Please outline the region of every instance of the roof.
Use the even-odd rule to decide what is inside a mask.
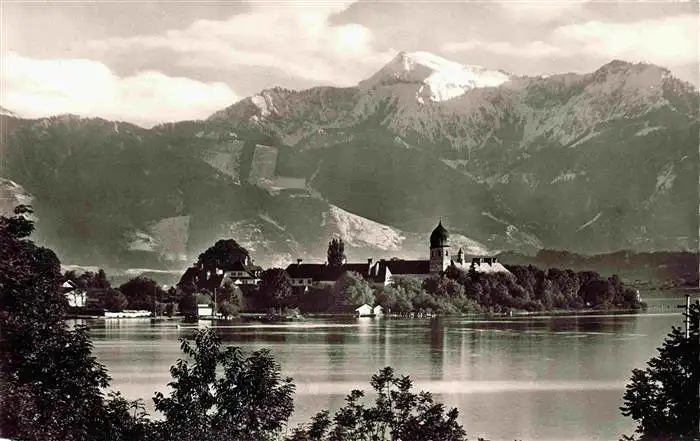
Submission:
[[[331,266],[326,264],[300,263],[298,264],[290,264],[285,270],[291,278],[297,279],[302,278],[310,278],[315,281],[335,281],[346,271],[345,266]]]
[[[372,274],[370,274],[370,278],[375,282],[384,283],[387,279],[387,272],[389,271],[386,265],[381,264],[381,261],[374,266]]]
[[[201,289],[206,289],[211,291],[215,288],[220,287],[226,279],[232,280],[237,279],[252,279],[256,278],[254,273],[259,267],[252,265],[245,265],[242,261],[238,261],[229,267],[230,269],[222,272],[221,274],[217,274],[217,269],[214,267],[199,268],[195,266],[187,268],[177,285],[192,283]],[[231,271],[246,272],[248,276],[239,276],[232,278],[229,274]],[[209,273],[209,277],[207,280],[207,273]]]
[[[370,310],[373,309],[370,305],[366,304],[364,304],[354,310],[357,311],[364,309],[368,309],[369,308]]]
[[[392,275],[419,275],[430,274],[430,260],[389,260],[387,261],[383,260],[379,262],[383,264],[388,268]]]
[[[327,264],[303,263],[296,263],[288,265],[285,270],[292,279],[311,279],[314,281],[336,281],[344,272],[354,272],[358,273],[367,280],[373,282],[384,282],[388,272],[393,275],[425,275],[430,274],[430,260],[381,260],[376,262],[370,267],[368,263],[355,263],[345,264],[341,266],[331,266]]]
[[[497,262],[492,264],[486,263],[477,264],[473,263],[468,266],[476,271],[483,273],[509,273],[511,272],[500,263]]]
[[[349,271],[356,272],[363,275],[369,273],[370,265],[367,263],[348,263],[343,265],[343,267],[345,271]]]
[[[494,258],[476,258],[472,259],[471,263],[464,262],[462,265],[452,260],[452,264],[463,268],[466,270],[473,270],[480,273],[504,273],[511,274],[509,270],[503,265]]]
[[[71,280],[67,280],[61,285],[61,289],[62,287],[64,291],[71,291],[76,289],[77,287],[77,285],[73,282]]]
[[[385,268],[381,268],[377,271],[378,262],[371,267],[373,271],[370,273],[370,268],[369,263],[355,263],[345,264],[341,266],[332,266],[327,264],[303,263],[296,263],[288,265],[285,270],[292,279],[305,279],[309,278],[315,281],[324,281],[328,282],[337,280],[346,272],[355,272],[359,274],[367,280],[377,280],[384,281]]]
[[[285,270],[291,278],[297,279],[302,278],[311,278],[315,280],[324,280],[320,278],[326,274],[326,269],[327,265],[325,264],[295,263],[297,264],[290,264]]]
[[[449,240],[449,234],[440,221],[438,225],[431,234],[430,239],[430,247],[433,248],[447,247]]]

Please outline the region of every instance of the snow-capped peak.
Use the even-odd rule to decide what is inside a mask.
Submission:
[[[474,65],[465,65],[451,61],[428,52],[419,51],[410,53],[400,52],[397,56],[370,78],[360,83],[359,87],[368,89],[383,85],[402,83],[410,83],[421,84],[415,98],[420,102],[429,99],[433,101],[442,101],[451,99],[462,95],[471,89],[489,87],[497,87],[510,79],[509,75],[499,71],[489,70],[483,67]]]

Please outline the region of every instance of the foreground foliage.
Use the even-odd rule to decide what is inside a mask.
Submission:
[[[392,368],[386,367],[372,377],[371,384],[377,396],[372,407],[361,402],[365,395],[361,390],[354,390],[346,397],[346,405],[337,411],[331,420],[329,411],[320,411],[308,425],[296,428],[292,435],[287,441],[458,441],[466,441],[466,432],[457,420],[459,414],[456,408],[446,411],[443,405],[435,402],[430,393],[424,392],[417,393],[412,392],[412,383],[409,377],[396,377]]]
[[[662,345],[658,350],[659,354],[648,361],[646,369],[633,369],[631,381],[627,386],[624,396],[624,404],[621,408],[623,415],[631,417],[639,423],[636,429],[642,440],[667,440],[700,439],[699,420],[700,401],[699,397],[700,373],[700,338],[698,330],[700,321],[700,303],[695,302],[690,308],[690,336],[686,339],[684,331],[674,326]]]
[[[106,369],[92,356],[92,343],[85,327],[69,328],[65,320],[68,304],[59,287],[63,279],[59,261],[51,250],[38,247],[27,238],[33,231],[30,207],[18,207],[13,218],[0,217],[0,246],[4,253],[0,266],[0,435],[14,440],[33,441],[167,441],[269,441],[283,439],[292,410],[294,387],[291,379],[282,377],[280,367],[265,349],[245,356],[238,347],[224,347],[213,330],[197,331],[192,341],[182,340],[183,357],[170,370],[172,377],[170,394],[157,393],[154,397],[155,409],[165,417],[159,421],[151,420],[144,410],[143,401],[128,401],[118,393],[103,394],[111,382]],[[333,422],[321,411],[309,429],[298,428],[291,439],[365,440],[367,434],[373,434],[371,439],[436,440],[463,440],[465,431],[457,422],[457,410],[447,412],[426,393],[413,394],[409,377],[396,378],[389,367],[372,378],[372,386],[380,393],[374,407],[365,407],[361,402],[363,392],[353,391]]]
[[[283,439],[293,407],[294,386],[291,379],[282,377],[280,368],[267,351],[258,351],[246,356],[237,348],[225,348],[212,330],[196,332],[193,342],[183,340],[181,348],[185,356],[171,368],[171,393],[167,396],[157,392],[154,398],[155,408],[165,416],[161,422],[148,419],[142,401],[128,401],[118,393],[103,394],[110,381],[107,371],[92,355],[92,342],[84,327],[69,328],[65,320],[67,301],[60,289],[62,279],[59,260],[52,251],[35,245],[28,238],[33,230],[30,207],[19,206],[12,217],[0,217],[0,319],[0,435],[19,441],[170,441],[269,441]],[[372,377],[371,384],[377,397],[372,405],[366,404],[364,392],[355,390],[347,397],[345,406],[331,416],[329,411],[319,412],[310,423],[294,430],[286,441],[464,441],[466,436],[455,409],[447,410],[426,392],[414,393],[409,377],[396,377],[392,369],[387,367]],[[645,372],[636,370],[626,392],[623,413],[637,420],[643,439],[687,439],[697,434],[698,336],[699,305],[693,305],[691,338],[687,339],[675,328]],[[397,300],[396,304],[426,307],[436,298],[448,306],[469,297],[465,284],[475,281],[445,277],[420,283],[409,281],[398,284],[411,297]],[[613,277],[607,281],[612,288],[595,294],[602,304],[615,301],[621,285]],[[101,275],[85,285],[106,290],[110,288]],[[341,291],[365,293],[364,284],[347,283],[348,287],[361,286],[358,290]],[[599,282],[594,277],[586,282]]]
[[[240,349],[233,347],[223,348],[220,340],[211,329],[195,333],[194,344],[182,339],[181,349],[187,358],[179,360],[170,370],[173,380],[169,385],[173,390],[168,398],[158,391],[154,398],[156,410],[163,413],[165,420],[155,425],[153,437],[160,440],[202,441],[215,440],[240,441],[251,440],[264,441],[278,439],[293,410],[293,398],[294,386],[290,378],[282,378],[279,366],[266,350],[258,351],[245,358]]]
[[[59,260],[51,250],[35,246],[27,237],[33,232],[33,224],[28,218],[31,214],[30,207],[18,206],[13,217],[0,217],[0,248],[4,256],[0,260],[0,368],[0,435],[19,440],[65,441],[119,439],[111,435],[121,432],[127,420],[113,419],[118,413],[114,410],[125,403],[120,396],[112,396],[106,401],[101,390],[108,386],[110,379],[105,368],[92,357],[92,344],[86,329],[79,326],[70,330],[64,319],[68,304],[60,289],[61,276]]]

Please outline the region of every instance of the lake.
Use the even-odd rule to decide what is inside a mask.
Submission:
[[[411,376],[417,390],[428,390],[449,407],[457,407],[470,440],[482,435],[493,441],[532,440],[617,440],[622,433],[632,434],[635,422],[620,415],[621,398],[633,368],[643,368],[673,325],[682,326],[683,318],[676,306],[685,302],[680,294],[664,294],[647,300],[651,307],[650,312],[630,315],[605,314],[595,316],[511,317],[491,320],[458,318],[426,319],[382,319],[310,320],[299,323],[268,325],[253,324],[233,325],[217,324],[216,328],[224,343],[250,349],[269,348],[286,374],[293,377],[297,388],[292,424],[306,421],[317,411],[328,407],[332,412],[343,404],[344,397],[354,388],[370,391],[369,378],[384,366],[391,365],[398,374]],[[153,412],[152,397],[155,391],[168,392],[169,368],[180,356],[178,338],[191,337],[195,330],[211,323],[187,324],[177,320],[112,319],[83,321],[90,325],[97,359],[106,365],[113,379],[112,386],[131,399],[144,398],[148,411]]]

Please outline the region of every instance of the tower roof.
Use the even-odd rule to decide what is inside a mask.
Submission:
[[[431,234],[430,239],[430,247],[433,248],[448,247],[449,234],[447,230],[445,229],[440,221],[438,225]]]

